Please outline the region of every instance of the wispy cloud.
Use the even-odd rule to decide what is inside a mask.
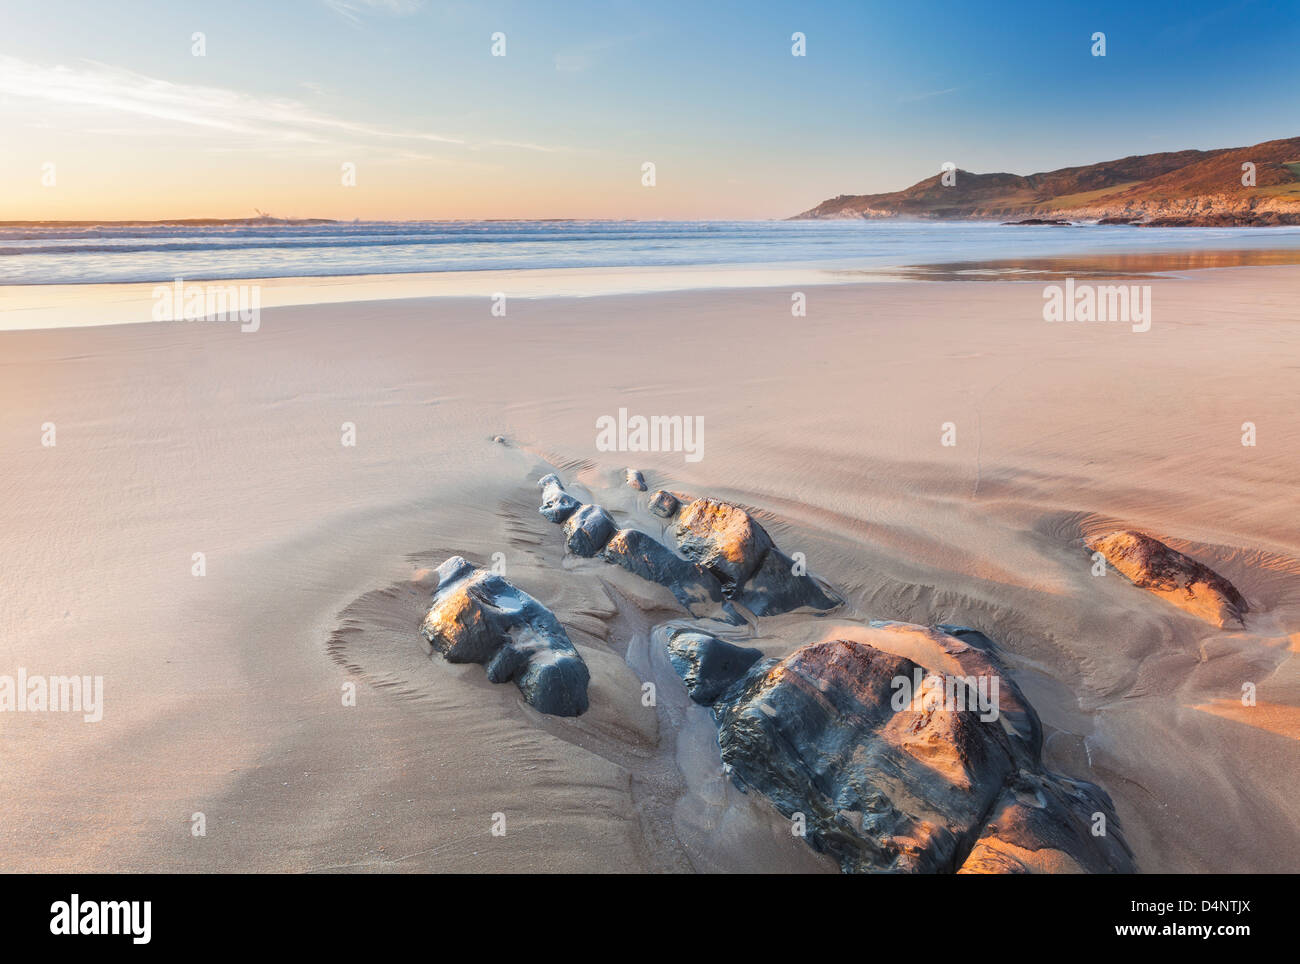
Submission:
[[[326,6],[352,23],[360,23],[363,13],[379,13],[394,16],[408,16],[418,11],[423,5],[423,0],[324,0]]]
[[[555,70],[562,73],[576,73],[586,71],[600,62],[608,52],[626,43],[639,39],[644,33],[630,36],[610,37],[595,40],[557,52],[554,56]]]
[[[940,97],[957,91],[962,89],[958,86],[953,87],[904,96],[900,98],[900,103],[910,103]]]
[[[429,142],[463,145],[464,139],[426,131],[382,127],[338,118],[313,110],[293,99],[257,96],[228,89],[176,83],[93,62],[76,67],[36,65],[10,56],[0,56],[0,92],[14,97],[68,106],[113,111],[184,124],[230,134],[248,135],[268,144],[338,140]]]
[[[505,140],[493,140],[487,143],[489,146],[546,153],[554,153],[566,151],[568,148],[542,145],[525,142],[520,142]]]
[[[49,129],[78,129],[86,133],[111,129],[122,135],[162,136],[167,124],[182,125],[192,134],[219,137],[221,149],[268,152],[290,147],[304,150],[308,145],[381,151],[394,157],[414,160],[430,157],[414,149],[426,145],[441,145],[471,151],[495,149],[558,153],[570,148],[519,140],[463,137],[422,130],[364,123],[331,115],[291,98],[260,96],[228,89],[177,83],[94,62],[82,62],[75,66],[47,66],[0,54],[0,97],[9,96],[11,112],[22,105],[40,113],[40,124]],[[313,101],[319,105],[325,90],[305,81],[303,85],[317,94]],[[73,118],[54,113],[61,108]],[[132,129],[128,118],[137,118]]]

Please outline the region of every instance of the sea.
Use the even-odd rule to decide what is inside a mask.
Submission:
[[[829,270],[870,271],[900,266],[965,264],[1022,259],[1125,254],[1300,250],[1300,227],[1252,228],[1147,228],[1120,225],[1020,226],[985,222],[879,221],[561,221],[255,223],[224,224],[0,224],[0,285],[51,285],[337,276],[516,269],[737,265],[813,265]]]

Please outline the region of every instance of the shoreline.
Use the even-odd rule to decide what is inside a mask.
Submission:
[[[493,298],[503,294],[512,299],[582,298],[696,291],[970,281],[1007,283],[1057,281],[1070,277],[1130,279],[1174,279],[1181,273],[1252,267],[1279,267],[1300,264],[1300,248],[1113,253],[978,260],[861,268],[793,264],[775,265],[671,266],[640,268],[556,268],[227,279],[184,279],[182,284],[214,288],[257,288],[259,309],[420,299]],[[175,281],[36,285],[0,285],[0,332],[161,323],[172,319],[154,319],[156,290],[173,287]]]

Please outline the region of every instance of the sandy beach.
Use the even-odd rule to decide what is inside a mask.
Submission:
[[[622,484],[626,467],[642,469],[650,485],[737,501],[847,600],[827,617],[765,620],[749,644],[779,657],[804,640],[862,633],[869,619],[971,625],[995,639],[1046,728],[1046,765],[1109,792],[1141,872],[1294,871],[1300,852],[1300,529],[1296,481],[1300,474],[1300,267],[1219,268],[1152,280],[1152,327],[1044,323],[1042,284],[944,281],[807,286],[807,317],[791,317],[791,291],[781,286],[511,299],[506,317],[493,317],[488,297],[392,298],[269,308],[255,333],[214,321],[0,332],[0,443],[5,451],[0,671],[104,676],[103,720],[53,713],[5,714],[0,869],[7,871],[837,871],[834,862],[793,840],[774,809],[723,779],[708,713],[672,690],[649,645],[651,627],[673,615],[671,595],[601,561],[566,558],[559,531],[538,515],[536,478],[552,470],[616,510],[646,498]],[[429,659],[416,630],[439,562],[456,553],[482,565],[501,552],[509,579],[555,612],[591,670],[591,711],[571,720],[540,715],[476,667]],[[1084,537],[1124,526],[1149,532],[1229,578],[1251,603],[1244,629],[1216,629],[1111,573],[1094,577]],[[599,452],[596,419],[618,414],[703,416],[703,454]],[[640,703],[645,679],[663,679],[658,707]],[[1257,685],[1258,706],[1240,705],[1244,682]],[[1243,423],[1255,424],[1257,445],[1242,445]],[[493,814],[504,814],[509,833],[492,836]]]

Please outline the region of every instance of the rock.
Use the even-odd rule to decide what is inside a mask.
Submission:
[[[1021,772],[1002,794],[988,817],[984,830],[956,873],[1135,873],[1132,855],[1117,826],[1112,805],[1105,793],[1093,785],[1059,776]],[[1092,833],[1099,814],[1105,819],[1105,832],[1099,836]]]
[[[714,573],[679,555],[647,533],[631,528],[617,530],[611,516],[599,505],[578,503],[565,493],[558,478],[554,474],[543,477],[538,484],[543,490],[543,504],[539,511],[553,522],[563,516],[568,550],[575,555],[589,557],[600,553],[606,562],[621,566],[639,577],[666,587],[690,615],[716,618],[733,625],[743,624],[744,620],[727,598],[722,585]]]
[[[680,502],[676,496],[669,492],[661,489],[655,492],[651,497],[649,504],[649,511],[660,518],[669,519],[679,510]]]
[[[998,700],[999,718],[1014,748],[1018,750],[1024,764],[1035,766],[1039,762],[1042,746],[1042,726],[1039,716],[1015,684],[999,687]],[[993,656],[996,646],[988,636],[971,628],[952,625],[940,625],[944,652],[954,657],[964,674],[978,678],[1004,677]],[[886,626],[891,624],[873,621],[872,626]]]
[[[711,573],[678,556],[651,536],[638,530],[621,529],[610,539],[604,549],[603,556],[606,561],[619,565],[638,576],[668,588],[687,612],[696,616],[696,610],[711,603],[720,604],[724,602],[721,586]]]
[[[674,669],[682,679],[692,700],[703,705],[712,705],[763,656],[757,648],[742,648],[721,640],[707,633],[695,632],[676,627],[667,632],[667,647],[668,657]]]
[[[805,572],[796,572],[795,561],[777,549],[767,531],[742,508],[701,497],[681,509],[676,528],[679,552],[715,574],[722,584],[725,595],[741,603],[759,616],[778,615],[804,606],[825,611],[840,604],[820,583]]]
[[[1227,580],[1206,566],[1147,535],[1131,530],[1126,530],[1084,540],[1089,550],[1101,553],[1110,564],[1134,583],[1186,611],[1220,628],[1243,627],[1248,605],[1238,590]]]
[[[779,615],[803,607],[828,611],[838,605],[839,601],[822,588],[818,582],[806,574],[796,574],[794,560],[774,547],[765,556],[761,565],[744,585],[736,598],[757,616]]]
[[[612,519],[602,507],[592,504],[582,504],[563,522],[567,548],[574,555],[585,557],[596,556],[615,533],[616,528]]]
[[[485,665],[488,678],[495,684],[513,680],[527,702],[543,713],[572,717],[587,711],[589,671],[557,619],[545,606],[495,573],[475,567],[460,556],[453,556],[438,567],[439,583],[420,629],[433,648],[451,663],[475,662]]]
[[[503,436],[499,435],[495,435],[492,439],[493,442],[499,444],[507,444],[507,439]]]
[[[642,473],[638,470],[628,468],[626,471],[626,484],[630,487],[638,491],[646,491],[647,487]]]
[[[577,510],[581,503],[565,492],[559,478],[553,474],[548,474],[537,483],[542,490],[542,503],[538,510],[549,522],[558,523],[565,521]]]
[[[741,650],[705,634],[680,630],[668,641],[669,659],[698,702],[719,691],[713,705],[722,765],[738,786],[761,793],[784,815],[804,814],[808,844],[835,857],[845,872],[1002,872],[1026,869],[1133,871],[1132,858],[1120,835],[1111,803],[1100,788],[1048,774],[1036,752],[1041,732],[1035,715],[1011,680],[1001,674],[991,653],[972,643],[984,635],[959,626],[966,639],[902,624],[874,623],[874,627],[927,633],[959,662],[962,671],[998,672],[996,717],[983,716],[962,683],[861,641],[836,640],[805,645],[782,660],[759,660],[728,686]],[[1091,836],[1093,814],[1104,814],[1110,827],[1106,839]],[[725,667],[706,673],[706,657],[714,652]],[[962,692],[966,703],[950,704],[945,697]],[[922,680],[918,695],[900,683]]]
[[[741,508],[706,498],[698,498],[681,510],[676,529],[677,546],[683,555],[700,565],[714,571],[725,585],[740,586],[756,571],[773,543],[765,530]]]
[[[785,816],[804,813],[808,843],[836,858],[845,872],[897,871],[935,872],[954,871],[963,839],[978,834],[980,817],[994,803],[1014,768],[1002,728],[983,724],[975,713],[928,706],[893,711],[894,679],[913,680],[919,667],[909,660],[854,641],[838,640],[801,647],[783,660],[759,663],[715,707],[722,761],[738,785],[760,791]]]
[[[549,521],[553,523],[561,523],[568,519],[582,505],[575,498],[564,492],[559,492],[553,498],[543,502],[538,511]]]
[[[682,509],[675,529],[677,553],[640,531],[630,529],[606,554],[605,559],[669,588],[692,616],[696,605],[708,600],[722,603],[724,620],[736,625],[745,619],[730,604],[739,601],[757,616],[777,615],[805,607],[825,611],[841,603],[831,591],[776,548],[767,532],[742,508],[713,500],[698,498]],[[568,549],[577,556],[593,556],[613,538],[616,526],[602,507],[580,503],[565,493],[559,477],[550,473],[538,481],[544,496],[539,512],[551,522],[564,522]],[[662,518],[669,518],[679,510],[679,499],[661,489],[650,498],[650,511]]]

